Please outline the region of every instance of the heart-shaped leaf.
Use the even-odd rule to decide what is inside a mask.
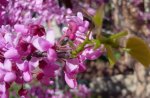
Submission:
[[[148,67],[150,64],[150,50],[148,44],[146,44],[143,40],[138,37],[132,37],[128,39],[126,44],[126,48],[129,49],[128,53],[137,60],[141,63],[146,67]]]

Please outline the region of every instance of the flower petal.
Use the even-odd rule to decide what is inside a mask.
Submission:
[[[15,31],[18,32],[23,33],[23,34],[27,33],[28,29],[23,25],[19,24],[15,24],[14,27]]]
[[[7,82],[11,82],[15,81],[16,77],[16,74],[12,72],[7,72],[4,77],[4,81]]]
[[[37,38],[33,40],[33,46],[37,48],[38,50],[42,51],[46,51],[51,47],[53,46],[45,39],[43,38]]]
[[[19,70],[24,71],[30,70],[29,69],[29,65],[28,61],[23,61],[25,62],[20,61],[22,62],[17,62],[16,64],[19,69]]]
[[[28,72],[23,72],[23,78],[25,82],[27,82],[31,81],[31,74],[27,71]]]
[[[57,57],[57,55],[55,50],[50,48],[48,51],[47,57],[50,62],[52,62],[56,61]]]
[[[4,53],[4,57],[8,59],[18,59],[19,57],[19,53],[18,52],[15,48],[11,48]]]
[[[78,71],[79,65],[78,67],[79,63],[79,60],[77,59],[68,59],[66,62],[66,71],[69,73],[76,73]]]
[[[7,58],[4,62],[4,69],[8,71],[11,71],[12,69],[12,64],[10,60],[8,59]]]
[[[65,72],[65,80],[69,87],[72,88],[76,88],[77,86],[77,82],[75,78],[69,78],[67,74]]]

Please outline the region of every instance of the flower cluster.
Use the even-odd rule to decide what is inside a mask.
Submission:
[[[26,26],[18,24],[17,23],[14,27],[14,32],[9,33],[9,31],[3,32],[1,34],[1,42],[0,40],[1,46],[1,63],[0,67],[1,73],[0,79],[2,83],[2,84],[6,89],[10,88],[5,85],[10,85],[14,82],[21,84],[27,83],[32,81],[32,79],[36,78],[41,82],[48,85],[49,84],[51,83],[50,77],[51,78],[55,77],[54,76],[54,72],[57,68],[58,70],[58,66],[55,62],[57,58],[57,55],[55,50],[54,49],[54,38],[51,36],[49,35],[53,35],[53,32],[48,30],[47,35],[43,27],[38,25],[30,25],[26,27]],[[5,91],[3,91],[1,96],[6,96],[5,94],[7,90]],[[36,73],[36,70],[38,66],[39,69]]]
[[[50,20],[57,20],[55,21],[59,24],[64,23],[65,19],[64,17],[67,15],[72,13],[72,11],[75,12],[82,9],[76,9],[79,8],[83,8],[88,9],[87,12],[90,12],[88,13],[92,14],[94,13],[96,9],[94,9],[86,2],[73,0],[69,1],[71,0],[67,1],[71,3],[69,4],[73,6],[72,7],[68,7],[64,5],[68,5],[66,1],[56,0],[15,0],[7,1],[9,0],[5,0],[0,2],[0,26],[3,25],[8,25],[13,26],[17,23],[25,24],[32,23],[44,24],[46,22]],[[108,2],[108,0],[92,0],[88,1],[90,2],[89,4],[97,3],[98,5],[101,4]],[[64,4],[65,3],[67,4]]]
[[[18,23],[26,24],[34,22],[39,24],[43,24],[45,22],[49,20],[55,19],[57,22],[61,23],[60,19],[61,20],[63,21],[63,17],[66,12],[65,8],[61,7],[63,8],[59,7],[59,6],[56,0],[13,0],[9,1],[5,0],[1,2],[0,3],[0,26],[3,25],[10,25],[12,26]]]
[[[93,60],[100,56],[102,53],[101,49],[99,48],[95,50],[94,51],[93,46],[88,45],[84,44],[82,46],[82,43],[85,43],[87,39],[92,39],[91,32],[88,32],[89,22],[85,20],[84,22],[82,13],[78,12],[80,13],[77,13],[77,16],[67,16],[66,18],[68,25],[68,27],[63,29],[64,33],[65,36],[68,37],[69,41],[70,39],[73,44],[74,42],[73,46],[69,47],[72,49],[70,50],[74,50],[73,53],[77,54],[79,51],[79,54],[75,57],[77,58],[69,59],[66,60],[65,71],[65,79],[69,86],[73,88],[77,85],[76,78],[75,78],[77,73],[79,73],[85,70],[86,68],[85,64],[84,63],[86,59]],[[76,49],[75,48],[75,47],[80,47]],[[83,48],[85,49],[80,49]]]
[[[79,11],[76,16],[72,14],[72,11],[73,10],[58,6],[58,2],[55,0],[17,0],[5,1],[0,2],[0,17],[0,27],[1,25],[0,32],[0,89],[0,98],[9,98],[9,90],[13,85],[14,83],[21,86],[18,92],[19,96],[27,98],[28,90],[23,85],[28,84],[35,82],[35,81],[42,84],[47,85],[52,85],[59,69],[63,69],[64,79],[70,88],[77,88],[77,84],[78,84],[76,79],[78,74],[86,70],[85,60],[93,60],[101,56],[102,52],[102,45],[96,48],[94,47],[95,43],[93,41],[92,32],[90,29],[88,20],[85,20],[83,14]],[[49,21],[54,20],[58,23],[63,23],[63,28],[61,31],[63,34],[59,40],[56,40],[55,34],[57,33],[51,28],[45,29],[48,24],[49,26]],[[81,87],[80,89],[86,90],[85,87]]]
[[[78,73],[83,72],[86,68],[85,64],[84,64],[86,59],[93,60],[100,56],[102,53],[101,48],[94,50],[92,45],[85,43],[88,38],[88,40],[92,39],[92,36],[88,29],[89,23],[89,22],[83,19],[83,15],[79,12],[76,16],[66,16],[66,23],[67,27],[64,27],[63,31],[64,33],[64,37],[63,35],[58,42],[55,38],[55,32],[52,30],[45,31],[44,27],[40,25],[36,24],[30,24],[26,25],[20,24],[15,24],[14,27],[13,32],[9,31],[5,25],[2,29],[1,27],[0,40],[0,62],[0,81],[1,85],[4,89],[2,90],[0,94],[1,98],[8,98],[9,96],[9,92],[8,90],[14,82],[18,84],[23,85],[22,86],[18,92],[20,96],[26,96],[27,92],[23,87],[24,84],[33,82],[34,80],[38,80],[41,84],[49,85],[53,84],[53,82],[55,75],[55,71],[59,69],[60,67],[63,67],[64,71],[64,77],[67,84],[72,88],[76,88],[77,86],[77,82],[76,77]],[[64,45],[60,44],[60,40],[63,42],[67,37],[68,42]],[[62,66],[58,63],[58,62],[62,63],[60,61],[64,61],[64,65]],[[67,56],[61,55],[64,53],[69,56]],[[72,43],[74,45],[72,45],[68,43]],[[84,43],[82,47],[80,46]],[[80,48],[82,49],[77,49]]]

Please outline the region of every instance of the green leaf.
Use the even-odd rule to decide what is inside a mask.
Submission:
[[[92,19],[94,23],[95,27],[101,28],[103,20],[104,14],[104,6],[103,5],[99,8],[98,9],[95,14],[92,18]]]
[[[128,39],[126,44],[126,48],[129,49],[128,53],[137,60],[141,63],[146,67],[148,67],[150,64],[150,50],[148,44],[146,44],[143,40],[138,37],[132,37]]]
[[[114,55],[112,47],[108,45],[105,45],[105,47],[107,51],[107,55],[111,68],[113,67],[116,62],[116,59]]]

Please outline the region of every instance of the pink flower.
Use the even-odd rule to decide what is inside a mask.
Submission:
[[[8,49],[4,54],[4,57],[7,59],[18,59],[20,56],[18,52],[15,48],[11,47],[13,48]]]
[[[26,26],[21,24],[15,24],[14,27],[15,31],[19,33],[22,33],[23,35],[27,35],[28,30]]]
[[[44,51],[48,51],[48,49],[52,47],[52,44],[45,39],[43,38],[37,37],[39,38],[35,38],[33,41],[33,46],[39,50],[39,51],[43,52]]]
[[[32,78],[31,73],[28,71],[24,72],[23,73],[23,78],[25,82],[30,82]]]
[[[68,87],[75,88],[77,87],[76,75],[81,72],[85,70],[85,67],[83,63],[79,61],[80,60],[76,58],[74,59],[70,59],[66,60],[65,69],[65,79],[66,83],[70,86]]]
[[[15,81],[16,77],[16,74],[12,72],[7,72],[4,77],[4,81],[10,83],[8,82],[12,82]]]
[[[81,12],[79,12],[78,11],[77,16],[68,16],[66,17],[66,21],[69,26],[68,28],[64,28],[63,30],[70,39],[73,40],[80,39],[81,38],[82,39],[81,35],[84,35],[85,37],[85,33],[86,34],[88,29],[89,23],[88,21],[84,21],[83,18],[83,16]],[[78,36],[79,35],[81,36]]]
[[[102,51],[101,48],[95,49],[94,51],[93,47],[91,48],[87,48],[83,51],[81,55],[84,55],[82,56],[86,57],[86,59],[90,60],[94,60],[101,56],[102,55]]]
[[[47,57],[50,62],[55,62],[57,59],[57,55],[55,50],[50,48],[48,51]]]
[[[41,68],[42,72],[41,72],[37,75],[37,79],[42,83],[46,85],[49,85],[53,83],[51,79],[50,81],[50,78],[54,78],[55,76],[55,71],[58,70],[59,66],[58,65],[51,62],[50,63],[48,59],[48,61],[42,60],[39,62],[39,67]]]
[[[65,71],[70,75],[76,75],[74,74],[78,73],[79,65],[79,60],[77,59],[68,59],[67,61],[66,59]]]
[[[72,88],[76,88],[77,86],[77,82],[76,78],[70,77],[66,72],[65,74],[65,80],[69,87]]]
[[[16,63],[18,70],[18,72],[16,69],[16,72],[18,76],[16,77],[22,77],[22,81],[21,79],[20,81],[21,78],[17,78],[17,81],[15,82],[22,82],[20,83],[26,82],[30,82],[32,79],[32,73],[31,75],[32,69],[31,70],[32,66],[32,65],[29,64],[29,61],[25,61],[23,62],[17,62],[17,65]]]
[[[1,75],[0,76],[0,80],[8,83],[13,82],[16,80],[16,75],[12,68],[12,62],[11,64],[10,60],[6,59],[4,62],[4,64],[1,63],[0,65],[0,69]]]

